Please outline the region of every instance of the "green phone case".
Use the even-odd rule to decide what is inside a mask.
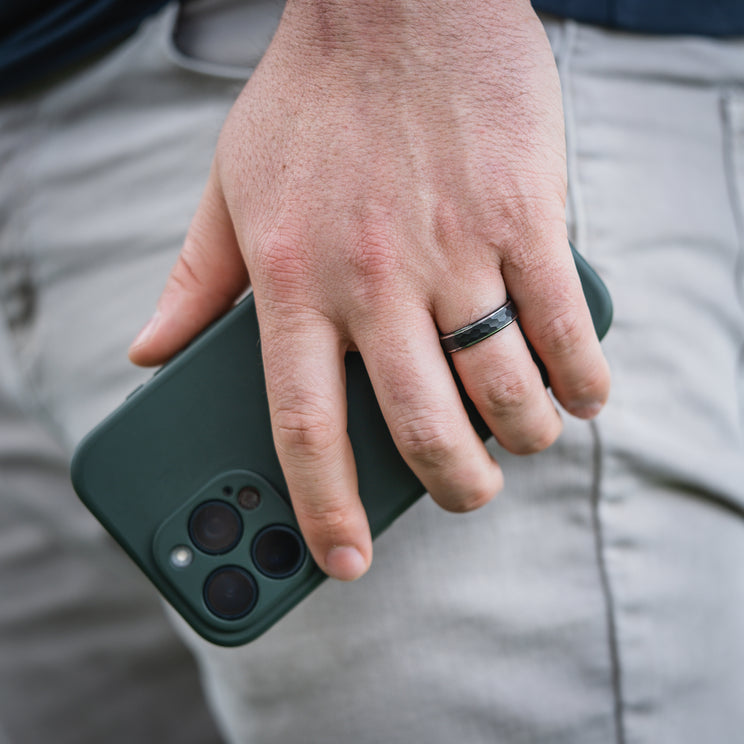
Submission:
[[[249,296],[161,369],[90,433],[79,446],[72,461],[72,480],[79,497],[191,626],[206,639],[225,646],[243,644],[259,636],[325,578],[299,539],[284,478],[273,446],[253,297]],[[423,487],[398,454],[379,409],[359,354],[348,354],[347,359],[348,430],[357,463],[360,493],[375,537],[425,492]],[[611,325],[612,307],[608,292],[596,274],[578,254],[574,255],[599,338]],[[228,548],[211,549],[212,529],[205,502],[230,523],[233,539]],[[474,426],[484,438],[489,432],[471,404],[466,401]],[[278,548],[284,538],[290,558]]]

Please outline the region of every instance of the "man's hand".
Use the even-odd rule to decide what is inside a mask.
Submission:
[[[522,328],[546,366],[556,398],[571,413],[585,418],[596,414],[608,395],[609,377],[568,249],[564,218],[565,154],[560,89],[552,54],[541,25],[527,0],[452,3],[421,0],[289,0],[274,41],[225,122],[206,191],[153,319],[129,352],[134,363],[150,365],[166,360],[234,302],[250,280],[255,294],[275,443],[301,528],[317,564],[335,578],[354,579],[368,568],[372,551],[368,525],[358,494],[354,459],[346,431],[344,352],[360,350],[387,423],[403,457],[439,504],[461,512],[485,504],[502,486],[502,473],[468,422],[438,336],[464,326],[512,298],[519,311]],[[468,393],[499,442],[510,452],[531,454],[550,445],[560,432],[561,423],[516,323],[454,356],[455,367]]]

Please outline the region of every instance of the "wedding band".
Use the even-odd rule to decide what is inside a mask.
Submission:
[[[517,319],[517,310],[510,299],[506,303],[482,318],[459,329],[447,334],[440,335],[440,339],[443,349],[448,353],[453,353],[474,345],[504,329]]]

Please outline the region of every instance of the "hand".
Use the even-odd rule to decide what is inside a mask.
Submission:
[[[502,486],[502,474],[469,423],[437,337],[481,317],[511,297],[519,309],[522,328],[546,366],[557,401],[581,418],[596,415],[608,395],[609,377],[568,249],[565,222],[565,152],[559,84],[552,54],[541,25],[527,0],[448,3],[406,0],[289,0],[275,39],[224,124],[206,191],[153,319],[129,351],[133,362],[149,365],[166,360],[234,302],[250,281],[255,292],[274,439],[300,526],[316,562],[333,577],[352,580],[368,569],[372,551],[368,525],[358,494],[354,459],[346,431],[344,353],[353,347],[361,352],[387,423],[403,457],[439,504],[461,512],[485,504]],[[457,373],[497,440],[510,452],[531,454],[552,444],[562,425],[516,323],[454,356]]]

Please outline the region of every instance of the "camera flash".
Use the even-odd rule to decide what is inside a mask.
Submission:
[[[172,549],[170,556],[170,562],[174,568],[184,568],[189,566],[193,559],[193,552],[189,547],[181,545]]]

